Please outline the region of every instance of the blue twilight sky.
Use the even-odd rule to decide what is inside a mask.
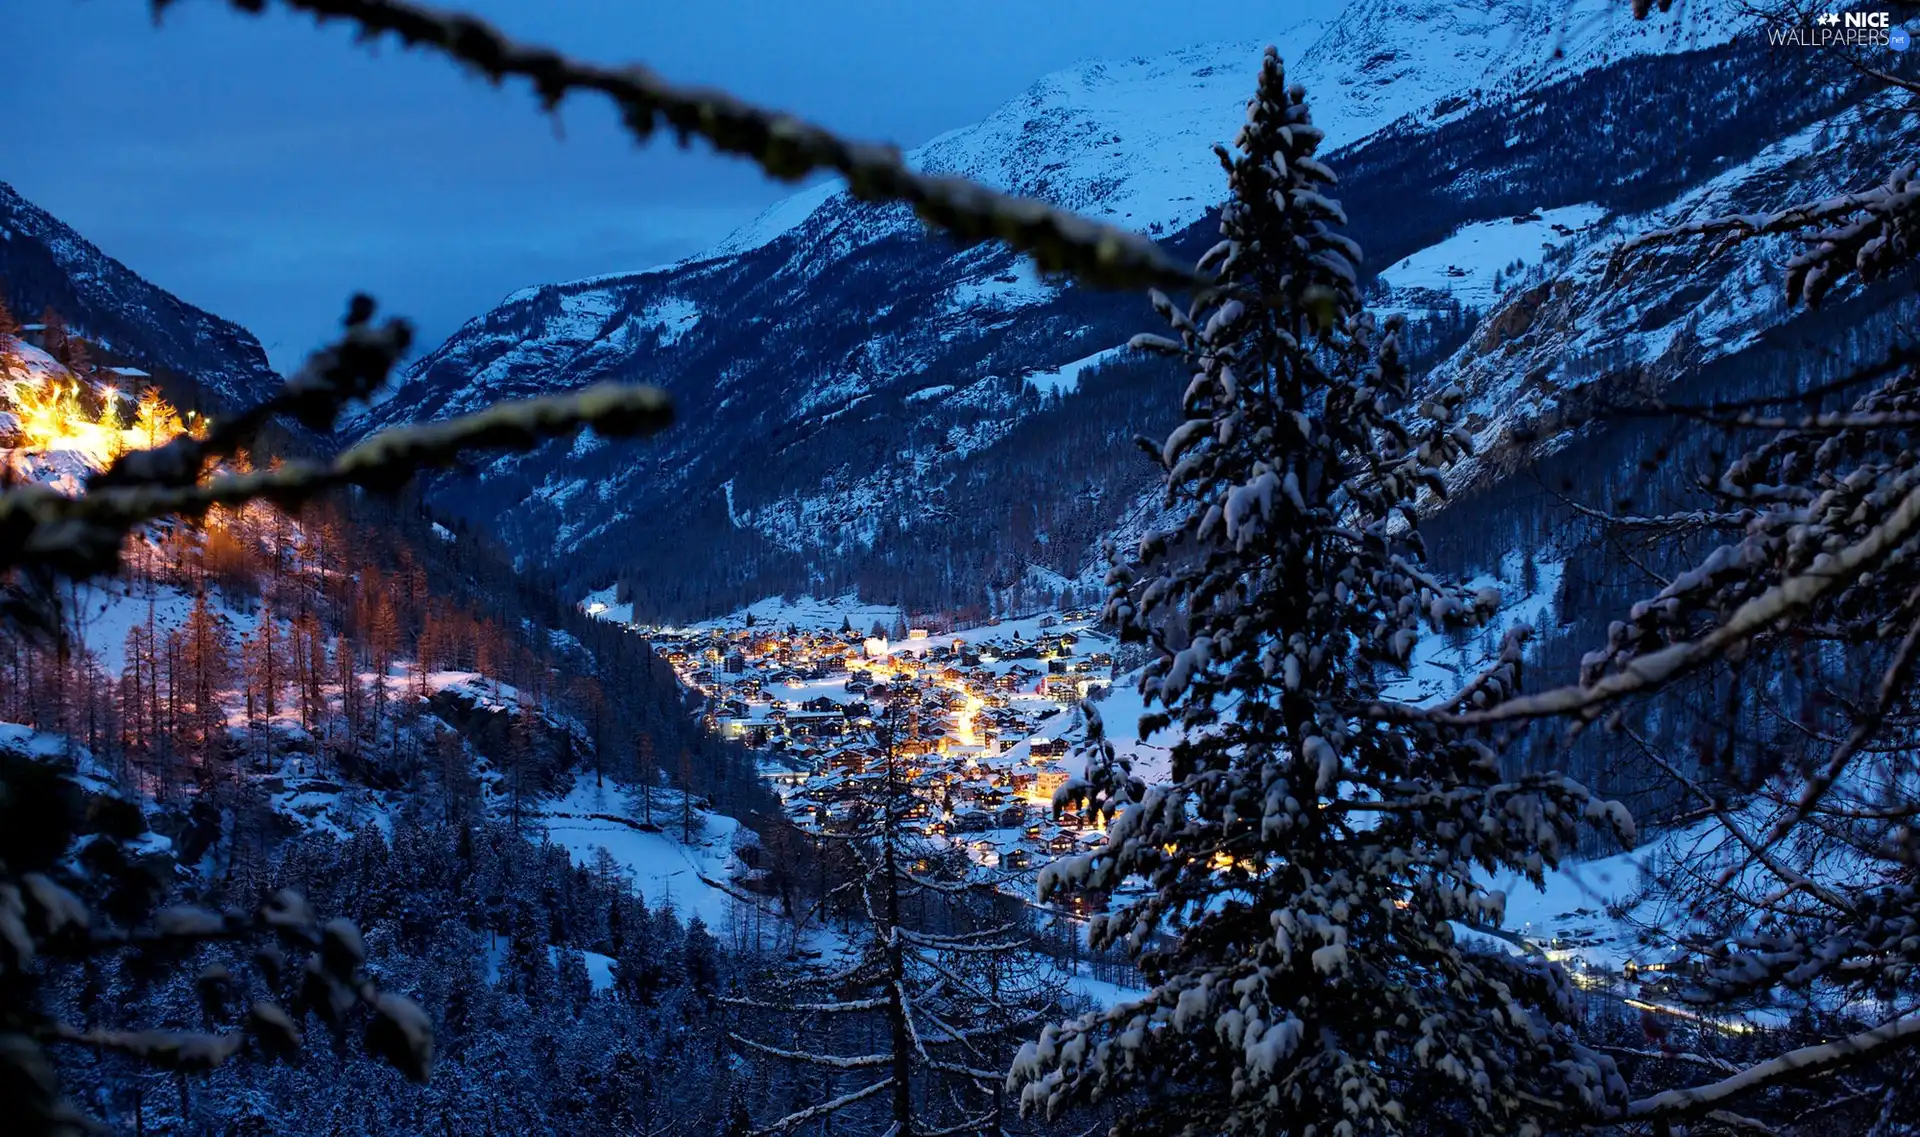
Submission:
[[[254,331],[283,370],[328,336],[348,294],[362,288],[420,324],[424,349],[519,286],[671,262],[719,238],[789,191],[736,160],[626,142],[603,105],[579,99],[563,108],[559,134],[521,86],[495,90],[431,56],[354,46],[348,33],[275,10],[260,18],[235,14],[223,0],[179,0],[156,29],[145,0],[4,0],[9,51],[0,79],[0,116],[17,128],[0,157],[0,177],[156,284]],[[1085,59],[1150,55],[1200,41],[1255,39],[1345,0],[1217,0],[1197,6],[1130,0],[471,0],[462,5],[516,34],[607,62],[644,61],[674,80],[721,84],[744,98],[797,112],[852,135],[913,146],[945,130],[978,120],[1043,74]]]

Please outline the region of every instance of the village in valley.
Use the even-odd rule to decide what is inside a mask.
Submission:
[[[897,624],[857,628],[851,618],[811,627],[742,615],[692,628],[643,628],[689,692],[707,729],[756,750],[763,776],[777,788],[790,819],[809,833],[847,832],[883,788],[890,733],[896,773],[913,800],[904,813],[925,835],[954,842],[982,870],[1013,874],[1105,843],[1105,822],[1067,807],[1055,812],[1054,794],[1080,766],[1071,741],[1079,733],[1081,700],[1101,700],[1115,682],[1115,641],[1095,627],[1094,613],[1074,610],[946,633]],[[588,601],[588,614],[607,615],[605,603]]]

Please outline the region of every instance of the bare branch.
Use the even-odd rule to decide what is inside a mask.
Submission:
[[[1730,1099],[1784,1081],[1802,1079],[1844,1068],[1920,1042],[1920,1014],[1913,1014],[1832,1042],[1802,1047],[1706,1086],[1667,1091],[1631,1103],[1625,1116],[1640,1122],[1676,1118],[1713,1111]]]
[[[792,1113],[765,1127],[752,1131],[754,1137],[785,1133],[804,1123],[830,1114],[893,1086],[893,1078],[889,1076],[860,1089],[841,1096]]]

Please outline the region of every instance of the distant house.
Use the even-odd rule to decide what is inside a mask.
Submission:
[[[964,809],[955,814],[952,820],[951,829],[955,832],[982,832],[992,828],[992,818],[989,813],[978,809]]]

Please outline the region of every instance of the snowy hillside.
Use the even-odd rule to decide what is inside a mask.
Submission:
[[[575,596],[626,578],[643,616],[686,620],[731,610],[770,593],[843,594],[922,611],[992,605],[1036,579],[1085,580],[1088,555],[1133,506],[1145,471],[1125,453],[1132,435],[1163,429],[1174,380],[1114,350],[1153,321],[1142,303],[1039,278],[1021,259],[989,246],[961,250],[928,235],[904,208],[863,205],[827,185],[799,193],[705,254],[665,268],[524,289],[467,325],[413,368],[397,394],[367,417],[365,427],[458,414],[490,399],[641,376],[674,392],[682,425],[636,454],[583,444],[492,462],[435,499],[495,531],[518,556],[557,561]],[[1362,0],[1325,24],[1301,24],[1273,35],[1308,94],[1384,307],[1453,322],[1501,305],[1517,281],[1611,215],[1647,212],[1752,159],[1761,147],[1845,105],[1847,85],[1812,92],[1765,67],[1733,6],[1701,3],[1644,24],[1602,0],[1563,6],[1504,0],[1462,6]],[[1210,146],[1233,141],[1261,42],[1182,49],[1156,58],[1082,65],[1047,77],[984,121],[937,138],[908,157],[925,169],[964,174],[1160,235],[1181,256],[1212,243],[1207,211],[1224,190]],[[1660,143],[1678,150],[1661,162],[1642,124],[1672,125]],[[1607,129],[1617,144],[1594,165],[1593,129]],[[1451,351],[1456,331],[1421,332]]]
[[[194,524],[156,522],[129,538],[122,574],[65,589],[59,649],[0,633],[0,748],[39,757],[81,756],[76,777],[139,802],[157,828],[179,836],[180,818],[224,783],[243,787],[248,806],[279,830],[350,840],[370,826],[388,835],[428,797],[518,825],[524,817],[588,866],[608,848],[621,875],[647,900],[720,922],[732,903],[722,884],[751,874],[732,854],[755,838],[704,798],[660,784],[654,794],[673,831],[631,817],[621,781],[587,786],[575,765],[602,745],[574,703],[514,686],[510,651],[551,661],[527,675],[544,685],[558,674],[590,679],[597,658],[569,631],[523,619],[517,634],[458,609],[441,568],[420,563],[454,555],[455,534],[416,529],[419,554],[349,514],[318,507],[294,518],[257,504],[238,511],[216,510]],[[117,455],[166,443],[182,430],[182,418],[154,389],[127,395],[102,376],[79,375],[24,339],[0,337],[0,473],[73,494]],[[186,870],[205,871],[219,835],[201,824],[189,839],[157,839]],[[418,631],[403,645],[402,618],[382,578],[397,555]],[[431,780],[421,760],[437,754]]]
[[[1290,62],[1290,76],[1313,94],[1314,119],[1333,149],[1348,146],[1402,117],[1423,112],[1444,117],[1634,55],[1701,49],[1730,40],[1743,24],[1732,4],[1690,3],[1673,21],[1638,22],[1612,0],[1584,0],[1571,4],[1478,0],[1463,4],[1357,0],[1334,18],[1304,21],[1243,43],[1200,45],[1153,58],[1091,62],[1052,74],[978,124],[956,129],[908,153],[916,169],[963,176],[1158,236],[1175,232],[1205,215],[1220,195],[1218,171],[1205,157],[1214,145],[1230,144],[1243,116],[1249,80],[1267,43]],[[799,227],[817,212],[848,199],[828,185],[788,198],[710,250],[682,264],[751,251]]]
[[[1773,142],[1748,160],[1722,172],[1661,207],[1597,222],[1587,213],[1584,230],[1570,233],[1508,278],[1478,335],[1430,375],[1430,383],[1458,382],[1470,392],[1468,421],[1484,459],[1457,472],[1461,480],[1484,479],[1527,454],[1564,447],[1573,441],[1559,426],[1586,407],[1690,381],[1716,363],[1762,345],[1773,330],[1794,315],[1781,300],[1780,278],[1792,249],[1780,241],[1754,241],[1722,259],[1710,277],[1677,289],[1669,272],[1689,272],[1697,259],[1682,251],[1621,267],[1612,260],[1615,245],[1634,234],[1731,212],[1772,209],[1861,187],[1890,143],[1910,146],[1916,133],[1911,121],[1895,120],[1892,139],[1868,125],[1870,110],[1849,108]],[[1484,280],[1484,265],[1506,254],[1478,255],[1462,245],[1474,234],[1465,229],[1454,239],[1389,269],[1391,282],[1435,279],[1434,267],[1444,258],[1477,259],[1483,267],[1462,281],[1476,287]],[[1829,303],[1885,303],[1854,288],[1844,290]]]

